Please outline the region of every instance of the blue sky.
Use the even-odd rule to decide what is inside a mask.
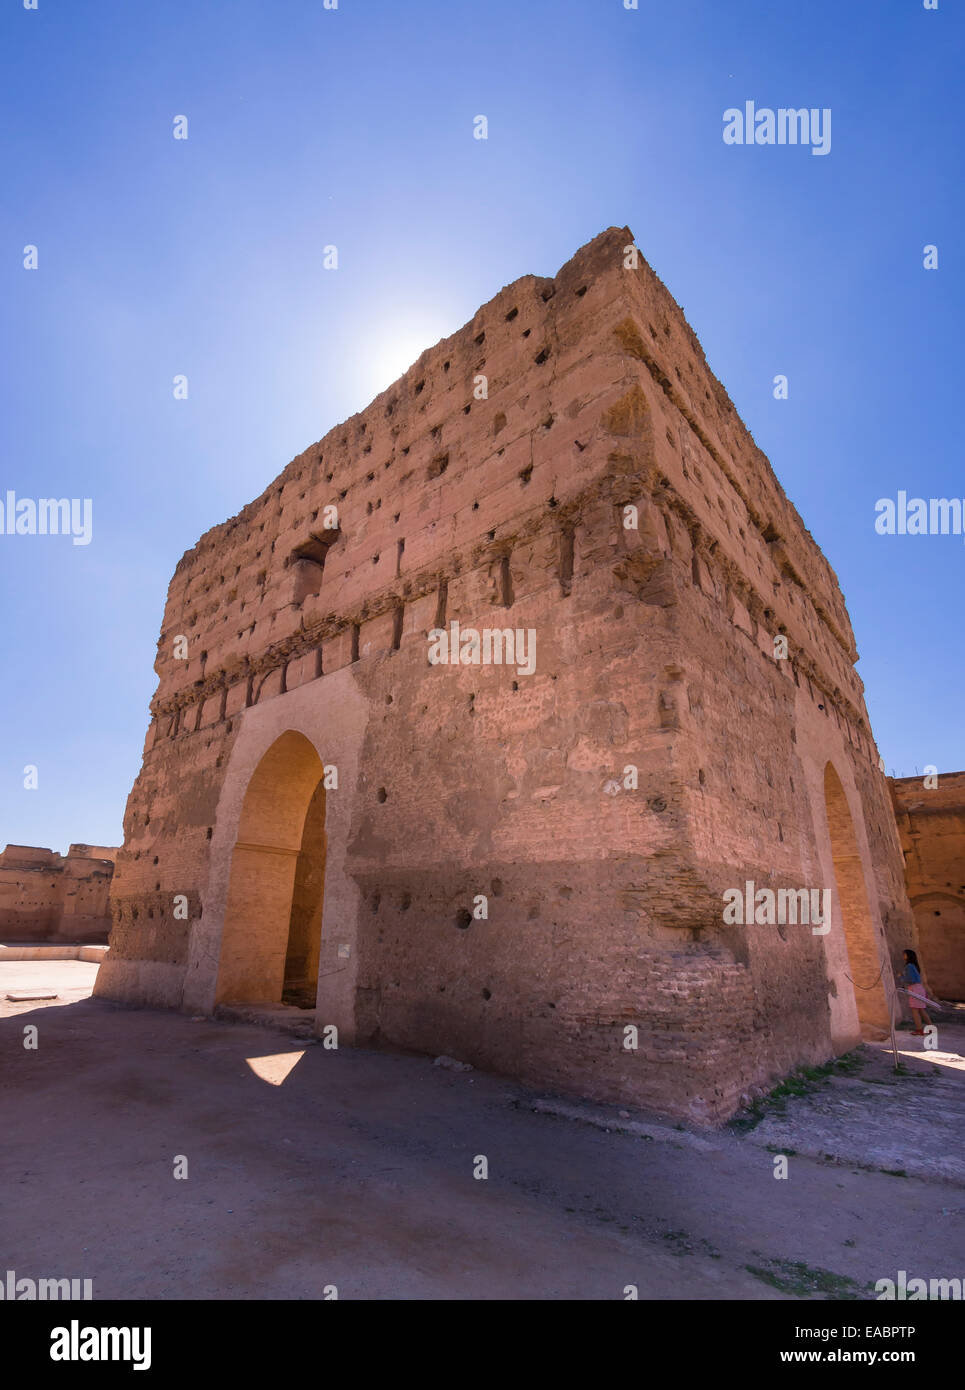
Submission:
[[[963,17],[953,0],[927,12],[920,0],[641,0],[635,12],[618,0],[338,0],[202,0],[187,6],[140,0],[40,0],[36,12],[6,0],[0,10],[2,118],[0,495],[92,497],[95,529],[89,547],[58,537],[0,537],[4,664],[0,692],[0,844],[120,843],[123,807],[140,762],[166,587],[178,559],[203,531],[241,509],[305,446],[366,403],[429,345],[457,328],[503,285],[525,273],[549,274],[603,227],[624,224],[685,311],[715,370],[840,579],[855,629],[874,730],[889,772],[965,768],[960,620],[965,545],[961,536],[877,536],[873,504],[883,496],[965,496],[956,405],[961,394]],[[804,148],[724,145],[722,112],[744,104],[832,109],[832,147],[824,158]],[[775,374],[789,376],[789,399],[773,400]],[[924,245],[938,245],[939,270],[923,269]],[[471,138],[475,115],[488,116],[489,140]],[[339,246],[339,270],[323,269],[325,245]],[[188,116],[188,140],[172,138],[174,116]],[[175,401],[172,380],[187,374],[189,399]],[[23,269],[25,245],[38,246],[38,270]],[[23,788],[26,765],[38,766],[38,789]]]

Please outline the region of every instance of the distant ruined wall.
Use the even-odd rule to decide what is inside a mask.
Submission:
[[[835,577],[712,373],[681,311],[643,259],[628,269],[629,230],[612,228],[584,247],[552,280],[528,276],[510,285],[371,404],[295,459],[254,504],[204,536],[179,564],[170,587],[155,666],[159,677],[141,772],[129,799],[113,896],[114,930],[96,990],[109,997],[202,1010],[213,1008],[228,881],[246,781],[275,738],[294,729],[339,771],[339,789],[328,792],[318,1027],[337,1017],[344,1038],[452,1054],[539,1085],[654,1106],[701,1121],[726,1119],[753,1087],[854,1044],[860,1034],[853,979],[887,1022],[893,962],[913,931],[891,805],[866,714],[850,622]],[[800,925],[724,925],[722,894],[747,882],[776,887],[838,886],[827,936]],[[465,627],[531,630],[537,639],[534,674],[503,665],[429,665],[427,632],[455,621]],[[848,955],[844,922],[857,912],[865,927]],[[831,821],[825,805],[829,763],[840,794]],[[322,530],[327,505],[338,507],[339,531]],[[171,913],[174,894],[188,898],[185,920]],[[487,898],[487,918],[470,916],[478,894]],[[775,637],[787,638],[787,659],[775,659]]]
[[[8,845],[0,855],[0,941],[5,943],[64,942],[103,943],[107,941],[110,927],[109,893],[116,848],[73,844],[65,857],[44,848]]]
[[[937,785],[927,785],[924,777],[890,779],[890,786],[904,858],[907,887],[919,934],[923,975],[932,992],[942,999],[965,1002],[965,771],[937,776]]]

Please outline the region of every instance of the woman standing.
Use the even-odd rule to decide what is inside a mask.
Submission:
[[[905,961],[905,967],[899,978],[906,989],[915,1025],[913,1032],[918,1036],[923,1036],[922,1017],[930,1027],[932,1022],[925,1008],[927,999],[917,956],[914,950],[906,949],[903,953]]]

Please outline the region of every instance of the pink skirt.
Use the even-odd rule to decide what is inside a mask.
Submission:
[[[921,1010],[925,1010],[927,1006],[927,998],[923,984],[913,984],[908,987],[908,1000],[910,1007]]]

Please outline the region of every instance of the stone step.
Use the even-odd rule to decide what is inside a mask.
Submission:
[[[302,1038],[314,1037],[315,1030],[315,1012],[278,1003],[252,1004],[220,1004],[214,1011],[215,1017],[229,1021],[252,1024]]]

